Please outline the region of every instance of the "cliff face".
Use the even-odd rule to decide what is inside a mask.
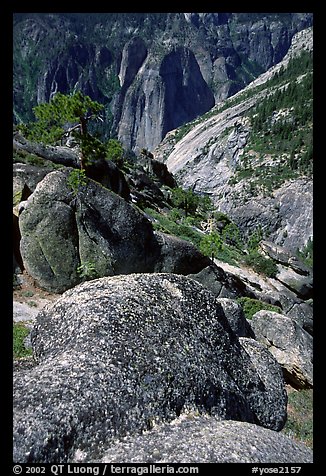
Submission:
[[[209,110],[214,104],[214,96],[204,80],[194,54],[188,49],[180,47],[165,55],[161,63],[155,63],[154,57],[149,57],[138,71],[134,81],[128,89],[124,88],[126,94],[120,93],[120,103],[116,110],[120,119],[117,125],[118,137],[128,148],[137,149],[140,145],[150,150],[157,145],[168,131],[175,128],[179,125],[187,122],[188,118],[192,118]],[[132,69],[135,60],[133,56],[127,55],[126,65],[123,61],[121,70]]]
[[[312,92],[311,88],[312,74],[311,55],[301,56],[303,51],[312,51],[312,28],[296,34],[288,53],[282,61],[260,76],[246,88],[206,114],[183,127],[170,132],[155,151],[156,158],[164,161],[181,185],[211,197],[217,209],[231,217],[244,232],[252,231],[259,227],[269,235],[269,239],[294,251],[305,246],[313,234],[312,197]],[[308,58],[308,66],[304,66],[304,57]]]
[[[143,147],[150,149],[156,146],[169,131],[209,110],[213,105],[238,91],[285,55],[294,33],[312,24],[312,15],[307,13],[296,14],[182,13],[140,14],[16,14],[14,21],[14,117],[17,122],[29,120],[32,116],[32,107],[38,103],[48,101],[56,91],[67,93],[78,89],[106,105],[105,132],[117,135],[125,145],[137,151]]]

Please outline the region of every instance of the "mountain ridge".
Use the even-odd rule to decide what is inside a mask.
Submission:
[[[105,129],[110,135],[114,135],[128,147],[137,152],[144,147],[150,150],[157,145],[167,132],[210,109],[214,104],[233,94],[267,68],[283,57],[295,32],[312,24],[312,14],[268,14],[206,13],[116,14],[45,14],[18,14],[14,22],[14,117],[17,122],[31,120],[31,107],[37,103],[48,101],[56,91],[65,93],[78,89],[106,105]],[[134,63],[134,56],[127,55],[129,41],[136,36],[143,45],[143,56]],[[122,71],[133,70],[133,79],[128,86],[121,83]],[[168,70],[163,66],[169,61]],[[152,87],[152,94],[146,92]],[[198,94],[198,101],[193,103]],[[123,123],[120,127],[120,117]]]

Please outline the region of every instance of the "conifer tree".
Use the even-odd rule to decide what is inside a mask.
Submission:
[[[21,125],[20,129],[28,139],[49,144],[55,144],[61,141],[64,137],[73,133],[80,147],[80,165],[81,169],[85,169],[87,162],[87,152],[93,147],[93,143],[96,139],[89,134],[88,129],[88,124],[90,120],[99,118],[99,114],[104,106],[79,91],[68,95],[60,93],[56,93],[49,103],[45,103],[35,106],[33,109],[36,119],[34,123]]]

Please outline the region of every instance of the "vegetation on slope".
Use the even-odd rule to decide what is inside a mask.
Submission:
[[[234,175],[230,180],[231,185],[245,179],[250,179],[250,191],[253,196],[259,193],[270,194],[288,180],[303,176],[311,176],[313,171],[313,91],[312,54],[304,50],[299,56],[290,60],[287,68],[283,68],[270,80],[262,86],[268,91],[265,98],[247,113],[251,121],[251,129],[248,141]]]

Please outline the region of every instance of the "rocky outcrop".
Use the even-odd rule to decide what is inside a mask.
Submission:
[[[131,170],[126,174],[126,179],[131,192],[130,194],[132,201],[142,208],[147,207],[158,207],[163,208],[166,204],[166,199],[160,187],[142,167],[137,165]]]
[[[80,168],[79,152],[78,147],[73,148],[66,146],[54,146],[46,145],[42,143],[32,142],[24,138],[21,134],[15,133],[13,140],[13,151],[22,151],[30,153],[45,160],[45,170],[53,164],[61,165],[67,167]],[[112,161],[108,160],[104,157],[98,157],[90,162],[86,167],[87,176],[98,182],[128,200],[130,197],[130,190],[124,175],[121,171]],[[41,180],[42,171],[38,179],[34,180],[32,190],[35,190],[35,184]],[[49,170],[43,173],[43,178]]]
[[[288,181],[274,191],[271,196],[248,197],[245,203],[240,199],[235,199],[235,195],[241,196],[241,184],[237,184],[232,193],[226,195],[220,203],[221,210],[230,216],[238,225],[242,229],[254,229],[258,226],[270,231],[269,240],[290,250],[294,253],[298,248],[302,249],[313,235],[313,216],[312,212],[313,194],[313,183],[312,179],[306,178]]]
[[[138,274],[103,278],[84,283],[68,291],[53,304],[40,311],[31,337],[34,353],[38,365],[28,372],[16,372],[14,386],[14,462],[61,462],[74,461],[79,452],[86,452],[88,461],[98,457],[104,444],[112,444],[116,439],[150,429],[156,423],[173,421],[179,415],[192,411],[216,415],[224,419],[234,419],[258,424],[270,429],[281,430],[286,418],[286,395],[280,368],[274,363],[269,385],[265,385],[269,367],[262,378],[253,366],[250,358],[231,329],[221,307],[210,292],[189,278],[168,274]]]
[[[274,305],[279,306],[283,313],[296,321],[299,326],[306,330],[309,334],[313,335],[313,301],[310,299],[304,300],[278,280],[278,275],[274,278],[263,276],[252,270],[247,267],[240,267],[231,265],[215,258],[214,264],[204,269],[192,277],[200,282],[218,297],[236,298],[244,296],[255,299]]]
[[[218,266],[213,263],[203,269],[195,274],[189,274],[189,276],[202,284],[212,292],[216,296],[220,298],[229,298],[234,299],[237,297],[246,295],[250,297],[254,296],[252,292],[248,288],[243,280],[236,275],[224,270],[223,265],[224,263],[220,262]]]
[[[154,268],[155,272],[169,272],[187,275],[199,272],[204,268],[210,264],[210,259],[203,255],[188,241],[160,232],[155,232],[156,241],[159,245],[160,249],[160,257],[158,258]]]
[[[236,421],[220,421],[216,418],[204,416],[195,416],[190,414],[179,418],[170,425],[160,425],[149,432],[139,436],[128,437],[121,441],[115,443],[106,450],[99,462],[105,463],[109,462],[118,463],[127,461],[131,463],[262,463],[313,463],[313,452],[303,445],[295,442],[282,434],[248,423]]]
[[[141,211],[95,181],[88,179],[86,185],[80,187],[76,194],[67,183],[72,170],[68,168],[48,174],[25,203],[24,208],[19,217],[19,223],[21,235],[20,250],[24,265],[28,273],[38,282],[39,286],[52,292],[61,292],[72,287],[81,281],[81,275],[88,279],[96,277],[137,272],[152,272],[163,271],[183,274],[196,273],[209,264],[210,260],[202,255],[191,243],[153,231],[152,225]]]
[[[36,186],[45,176],[45,175],[51,171],[51,169],[47,169],[43,167],[29,165],[22,163],[14,163],[13,166],[13,205],[16,206],[22,201],[25,201],[31,193],[35,190]]]
[[[153,235],[151,224],[138,212],[124,200],[90,179],[76,198],[67,181],[72,169],[67,169],[49,173],[29,198],[19,219],[22,237],[20,249],[25,267],[29,274],[36,279],[40,286],[53,292],[61,292],[81,281],[76,269],[84,263],[91,263],[96,267],[95,276],[137,271],[149,271],[153,265],[147,255],[146,250],[152,239]]]
[[[309,388],[313,386],[313,338],[292,319],[283,315],[274,312],[262,310],[256,313],[251,320],[251,326],[255,334],[255,338],[266,346],[280,364],[283,370],[285,379],[288,383],[297,388]]]

